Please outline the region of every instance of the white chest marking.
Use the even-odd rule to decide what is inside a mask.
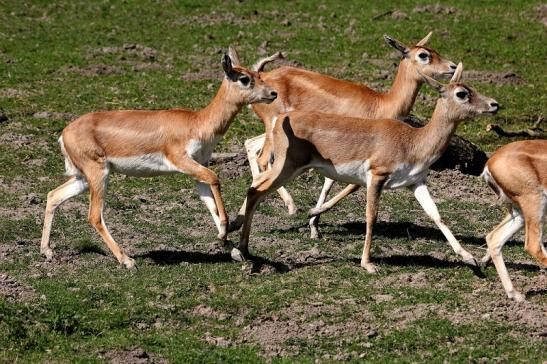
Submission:
[[[384,188],[393,189],[409,186],[414,184],[426,178],[429,169],[429,165],[419,164],[405,164],[398,165],[398,168],[392,173],[387,181]]]
[[[221,138],[221,136],[216,136],[211,140],[206,142],[197,140],[190,140],[187,146],[186,151],[187,155],[199,163],[205,165],[209,160],[216,145]]]
[[[112,157],[107,159],[113,171],[131,176],[147,177],[182,172],[175,166],[161,153],[152,153],[138,156],[124,157]]]

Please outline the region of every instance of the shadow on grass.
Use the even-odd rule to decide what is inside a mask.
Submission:
[[[437,240],[446,242],[446,238],[438,228],[418,225],[411,222],[392,222],[380,221],[375,224],[373,231],[373,236],[380,236],[388,238],[407,238],[411,240],[418,238]],[[341,236],[358,235],[365,235],[366,225],[364,222],[348,222],[340,224],[320,224],[320,228],[330,228],[330,232],[324,235],[337,235]],[[454,235],[458,240],[465,244],[481,246],[486,245],[485,236]],[[303,228],[307,228],[309,224],[299,224],[288,228],[272,229],[266,232],[270,233],[279,232],[284,233],[297,232]],[[504,244],[508,246],[517,245],[522,245],[522,242],[515,240],[511,240]]]
[[[446,269],[455,268],[464,266],[470,268],[477,277],[482,278],[487,278],[479,267],[470,265],[461,261],[453,261],[443,260],[427,255],[392,255],[390,256],[377,258],[374,261],[380,265],[387,265],[400,267],[415,266]],[[360,259],[354,258],[350,260],[356,264],[360,264]]]
[[[195,264],[198,263],[235,263],[232,259],[229,253],[207,253],[191,251],[167,250],[156,250],[144,254],[136,255],[135,258],[151,259],[155,264],[162,265],[175,265],[184,262]],[[261,268],[266,265],[272,267],[276,272],[285,273],[290,270],[289,266],[281,262],[273,261],[263,257],[251,256],[247,259],[251,264],[251,273],[255,273],[260,272]]]
[[[547,295],[547,289],[535,289],[526,293],[526,296],[529,298],[537,296],[540,296]]]

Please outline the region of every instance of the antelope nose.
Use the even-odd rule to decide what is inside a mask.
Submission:
[[[499,104],[495,101],[494,101],[490,103],[490,107],[491,107],[497,110],[498,108],[499,110]]]
[[[449,67],[453,70],[456,70],[457,69],[457,65],[453,63],[449,65],[451,66]]]
[[[271,91],[270,94],[273,98],[277,98],[278,93],[275,91]]]

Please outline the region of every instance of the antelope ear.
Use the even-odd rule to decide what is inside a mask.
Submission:
[[[240,66],[241,63],[238,55],[237,52],[234,47],[230,46],[229,45],[228,55],[230,58],[234,66]]]
[[[384,35],[384,39],[387,44],[398,50],[402,53],[402,55],[406,57],[408,54],[410,50],[408,47],[399,41],[385,34]]]
[[[451,83],[456,83],[460,81],[462,76],[463,68],[463,64],[460,62],[457,67],[454,74],[451,79],[450,82]]]
[[[237,78],[238,74],[233,68],[231,59],[226,53],[223,57],[222,61],[221,61],[224,72],[227,78],[228,78],[233,81],[237,81]]]
[[[416,44],[416,46],[425,46],[425,45],[429,40],[429,39],[431,36],[433,32],[431,30],[425,37]]]
[[[445,90],[446,92],[445,86],[436,80],[428,76],[423,74],[419,71],[418,70],[418,74],[422,77],[424,81],[432,87],[436,89],[441,95],[444,98],[446,94]]]

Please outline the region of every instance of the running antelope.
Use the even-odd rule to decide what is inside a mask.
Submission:
[[[498,111],[498,103],[494,100],[481,95],[471,88],[459,82],[463,68],[460,62],[450,83],[445,86],[423,74],[424,80],[439,91],[441,96],[438,100],[430,122],[424,128],[415,128],[395,119],[361,119],[321,113],[297,111],[281,115],[273,130],[274,161],[271,169],[258,176],[248,191],[244,223],[238,248],[232,250],[233,259],[242,261],[248,253],[248,243],[252,218],[258,204],[267,194],[288,182],[308,169],[313,168],[329,178],[349,183],[367,186],[366,233],[361,265],[372,273],[377,271],[370,259],[373,225],[376,219],[380,195],[384,188],[391,189],[409,187],[424,210],[440,229],[455,252],[461,256],[466,263],[476,265],[474,257],[462,247],[442,220],[436,206],[427,189],[426,180],[429,167],[440,157],[460,122],[476,115],[491,115]]]
[[[253,110],[264,122],[266,131],[265,135],[248,140],[246,146],[253,176],[256,177],[261,170],[265,170],[271,158],[272,143],[271,132],[275,120],[280,114],[292,111],[315,111],[352,117],[377,119],[382,118],[402,118],[410,113],[423,80],[418,72],[433,77],[452,76],[456,68],[456,64],[443,58],[434,50],[425,46],[432,34],[431,32],[413,47],[409,47],[391,37],[384,35],[385,42],[399,51],[402,56],[394,82],[390,91],[383,93],[377,92],[364,85],[336,79],[318,73],[291,67],[281,67],[268,72],[260,73],[264,80],[277,89],[279,93],[278,99],[270,105],[252,105]],[[290,215],[296,212],[296,207],[289,193],[282,186],[278,191],[288,207]],[[318,208],[325,200],[334,182],[332,179],[326,178],[317,204]],[[313,217],[310,221],[311,238],[319,238],[318,217]],[[257,62],[254,67],[258,72],[262,71],[265,64],[281,57],[280,53]],[[238,230],[243,222],[244,207],[241,207],[237,219],[230,225],[230,230]],[[261,155],[256,158],[261,149]]]
[[[57,207],[70,198],[80,194],[89,189],[90,193],[89,221],[121,264],[128,268],[134,267],[135,261],[126,255],[110,235],[103,218],[104,202],[109,173],[116,172],[132,176],[146,177],[177,173],[184,173],[196,179],[200,197],[212,215],[221,239],[226,239],[228,221],[222,199],[219,180],[214,172],[205,167],[215,146],[228,129],[232,120],[245,104],[258,102],[271,103],[277,96],[277,92],[263,81],[258,73],[241,66],[235,50],[230,47],[229,55],[223,55],[222,64],[225,76],[216,95],[207,107],[199,111],[180,109],[150,111],[132,110],[89,113],[75,120],[63,130],[59,141],[65,160],[66,175],[70,176],[69,180],[48,194],[41,245],[41,251],[49,261],[54,255],[49,243],[54,213]]]
[[[514,288],[505,265],[501,251],[504,245],[513,235],[524,227],[525,231],[525,250],[539,262],[541,266],[547,267],[547,253],[543,244],[543,227],[547,205],[547,140],[531,140],[510,143],[497,150],[491,157],[487,163],[482,176],[498,196],[502,203],[509,205],[510,211],[500,224],[486,236],[488,252],[482,260],[483,265],[487,263],[492,259],[506,293],[508,297],[517,301],[524,301],[526,297]]]

